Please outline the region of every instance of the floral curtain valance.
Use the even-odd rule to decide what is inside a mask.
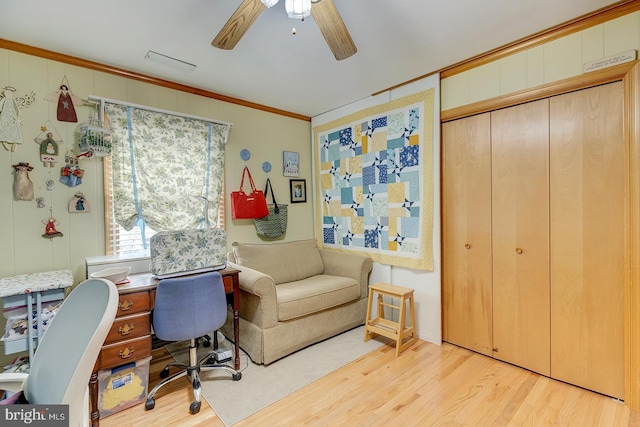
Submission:
[[[126,230],[130,230],[137,224],[147,225],[156,231],[173,230],[214,226],[208,220],[217,218],[224,171],[224,149],[230,128],[229,124],[220,124],[123,105],[105,103],[105,108],[112,132],[113,143],[112,150],[113,196],[116,221]]]

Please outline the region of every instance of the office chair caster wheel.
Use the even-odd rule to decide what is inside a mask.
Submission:
[[[189,410],[191,414],[197,414],[200,410],[201,406],[201,402],[192,402],[190,406]]]
[[[232,374],[232,380],[235,381],[239,381],[242,377],[242,373],[240,372]]]
[[[146,400],[145,404],[145,408],[146,410],[150,410],[154,409],[155,405],[155,401],[152,397],[151,399]]]
[[[160,378],[164,379],[168,377],[170,372],[169,368],[167,367],[166,367],[159,373]]]

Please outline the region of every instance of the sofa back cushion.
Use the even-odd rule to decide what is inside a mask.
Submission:
[[[265,244],[255,244],[234,242],[232,246],[235,259],[237,264],[262,272],[272,277],[276,285],[300,280],[323,273],[323,263],[314,239]]]

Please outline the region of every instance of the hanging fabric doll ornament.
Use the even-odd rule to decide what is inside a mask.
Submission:
[[[45,224],[45,232],[42,237],[51,239],[55,237],[61,237],[64,235],[56,229],[56,225],[60,223],[52,216],[52,209],[50,209],[50,216],[47,220],[43,220],[42,223]]]
[[[69,84],[66,75],[65,75],[58,90],[46,96],[44,99],[50,102],[57,103],[57,120],[65,122],[77,122],[77,116],[74,105],[81,105],[83,101],[71,92]]]
[[[84,174],[84,170],[79,168],[79,156],[72,150],[70,150],[65,153],[65,167],[61,168],[61,176],[60,181],[64,184],[70,187],[74,187],[82,183],[82,178]]]
[[[36,95],[33,91],[23,97],[15,97],[14,94],[16,91],[15,87],[7,86],[3,89],[3,93],[0,97],[0,140],[6,150],[14,152],[18,144],[22,144],[22,138],[20,130],[21,121],[20,116],[20,108],[29,106],[35,102]]]
[[[57,141],[54,133],[55,129],[50,121],[47,121],[41,128],[41,133],[38,137],[34,138],[35,142],[40,145],[40,159],[44,167],[54,167],[59,158],[59,145],[62,141],[58,134]],[[47,128],[46,123],[50,123],[51,129]]]
[[[82,183],[82,178],[84,174],[84,170],[79,168],[79,166],[73,166],[68,163],[65,167],[61,168],[61,175],[60,182],[70,187],[74,187]]]
[[[69,207],[69,213],[88,213],[91,211],[91,207],[89,203],[82,192],[77,192],[70,202]]]
[[[34,168],[27,163],[21,162],[12,166],[14,169],[14,178],[13,191],[15,200],[25,200],[29,201],[34,199],[34,190],[32,181],[30,179],[29,174]]]

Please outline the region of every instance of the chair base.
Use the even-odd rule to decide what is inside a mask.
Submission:
[[[168,363],[160,374],[162,379],[147,395],[145,406],[146,411],[155,408],[155,401],[154,397],[158,390],[165,385],[177,379],[188,375],[193,388],[194,400],[190,406],[190,413],[195,414],[199,412],[201,404],[201,391],[200,372],[212,370],[224,370],[230,373],[234,381],[240,380],[242,376],[241,372],[234,369],[229,366],[215,363],[213,352],[209,353],[198,360],[197,357],[197,339],[191,339],[189,350],[189,364],[174,362]],[[169,369],[173,366],[182,369],[169,377]]]

